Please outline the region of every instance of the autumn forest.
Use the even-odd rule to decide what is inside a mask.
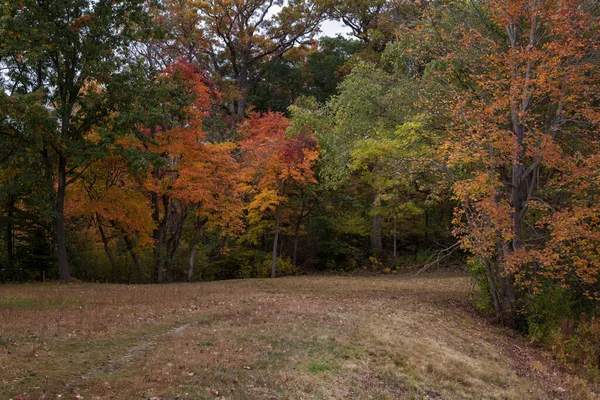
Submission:
[[[596,0],[206,0],[7,0],[0,4],[0,260],[3,282],[66,281],[142,284],[326,274],[391,275],[449,268],[468,272],[473,286],[468,299],[473,309],[501,325],[516,329],[531,341],[553,348],[566,364],[583,366],[591,379],[600,379],[600,181],[600,3]],[[346,33],[327,36],[322,24],[336,20]]]

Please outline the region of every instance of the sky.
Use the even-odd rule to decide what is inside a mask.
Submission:
[[[321,37],[325,36],[334,37],[340,34],[343,36],[345,36],[351,32],[350,28],[349,28],[339,21],[331,20],[327,20],[322,23],[320,27],[321,31],[318,36]]]
[[[316,37],[334,37],[340,34],[343,36],[347,36],[352,30],[346,26],[342,22],[335,20],[326,20],[320,24],[321,32]],[[281,10],[282,6],[280,5],[270,5],[267,15],[267,18],[270,18]],[[284,3],[288,3],[285,0]]]

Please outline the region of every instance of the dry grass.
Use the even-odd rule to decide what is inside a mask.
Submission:
[[[432,273],[423,276],[365,277],[305,277],[154,286],[135,286],[84,284],[7,285],[0,287],[0,398],[21,398],[149,399],[517,399],[592,398],[584,383],[559,371],[533,349],[471,313],[466,303],[468,278],[459,274]]]

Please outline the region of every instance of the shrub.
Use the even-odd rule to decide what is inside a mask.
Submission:
[[[259,252],[253,251],[255,252],[245,252],[247,257],[238,257],[238,262],[240,263],[239,278],[265,278],[270,277],[271,271],[272,255],[269,253]],[[299,269],[292,264],[291,259],[287,257],[285,258],[276,258],[276,272],[278,276],[299,275]]]
[[[290,276],[299,274],[299,269],[293,265],[290,259],[286,257],[287,258],[276,258],[276,272],[277,276]],[[262,270],[263,275],[258,277],[269,277],[271,272],[272,256],[268,255],[264,260],[262,266]]]
[[[568,292],[557,284],[548,283],[542,287],[540,292],[534,295],[530,295],[525,298],[525,304],[523,312],[526,324],[527,334],[532,342],[545,345],[549,345],[556,341],[557,337],[560,337],[560,329],[561,321],[565,318],[571,316],[571,303]]]
[[[589,379],[597,382],[600,381],[600,320],[593,317],[590,321],[586,321],[583,317],[579,322],[574,335],[566,339],[564,349],[564,358],[566,362],[577,370],[585,375]]]
[[[478,290],[472,290],[470,294],[470,300],[475,308],[480,312],[487,315],[492,314],[494,311],[491,301],[491,291],[487,277],[484,262],[478,258],[472,258],[468,260],[467,268],[471,275],[472,274],[474,281],[474,286]]]

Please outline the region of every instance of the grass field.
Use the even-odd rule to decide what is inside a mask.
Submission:
[[[317,399],[566,399],[593,398],[585,383],[558,369],[538,350],[527,345],[522,339],[474,314],[467,303],[470,280],[460,273],[429,273],[418,276],[338,277],[319,276],[147,286],[134,286],[78,283],[58,284],[0,285],[0,399]]]

